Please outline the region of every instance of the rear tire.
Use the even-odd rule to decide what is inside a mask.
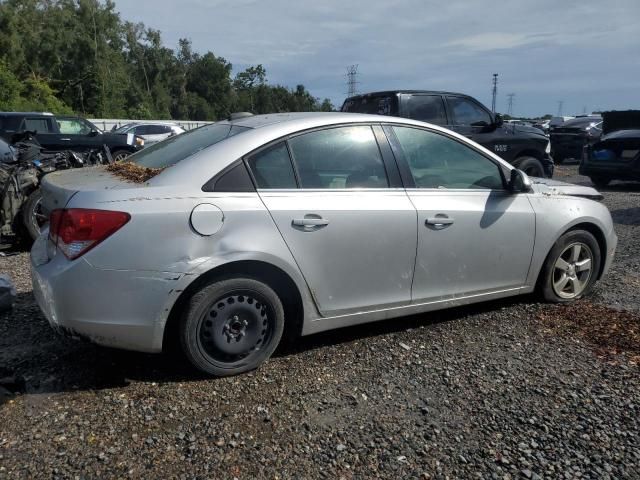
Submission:
[[[204,286],[191,297],[182,316],[180,327],[180,339],[182,348],[186,356],[193,365],[201,371],[214,376],[227,376],[241,373],[255,369],[272,355],[281,339],[284,327],[284,309],[281,300],[271,287],[257,280],[250,278],[235,278],[215,282]]]
[[[583,230],[572,230],[560,237],[548,254],[539,277],[539,289],[544,299],[549,302],[556,303],[568,303],[588,295],[595,285],[600,268],[601,260],[601,254],[598,242],[590,232]]]
[[[537,158],[528,156],[524,156],[516,159],[513,163],[515,167],[523,171],[530,177],[544,177],[544,168],[541,162]]]
[[[611,179],[606,177],[595,176],[591,176],[590,179],[593,184],[598,188],[604,188],[610,183]]]
[[[38,188],[30,194],[22,209],[22,215],[23,223],[31,239],[34,240],[40,235],[41,229],[48,220],[44,215],[42,211],[42,194],[40,189]]]

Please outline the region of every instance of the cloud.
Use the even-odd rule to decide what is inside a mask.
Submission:
[[[171,0],[115,0],[123,17],[162,30],[165,43],[175,46],[180,37],[190,38],[196,51],[210,50],[232,62],[236,71],[259,62],[266,67],[269,81],[292,87],[301,82],[317,96],[331,98],[335,104],[341,104],[346,92],[346,66],[359,63],[360,88],[364,91],[392,88],[448,89],[472,94],[488,104],[492,72],[500,72],[499,105],[504,105],[507,91],[516,93],[515,112],[525,115],[555,113],[558,99],[564,100],[565,110],[582,111],[584,104],[617,107],[640,107],[640,90],[631,87],[640,75],[640,65],[636,59],[640,48],[640,3],[636,0],[621,0],[606,3],[599,0],[549,0],[500,2],[475,0],[448,2],[425,0],[407,0],[400,2],[362,0],[284,1],[233,0],[181,0],[178,6]]]

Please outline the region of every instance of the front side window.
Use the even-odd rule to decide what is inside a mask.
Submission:
[[[90,126],[84,122],[77,119],[67,119],[61,118],[57,120],[60,132],[60,133],[65,134],[74,134],[85,135],[90,134],[92,130]]]
[[[300,135],[290,139],[289,144],[298,172],[301,188],[320,189],[364,188],[387,188],[389,185],[383,161],[373,132],[370,126],[345,126],[316,131]]]
[[[297,188],[295,176],[286,144],[282,142],[266,148],[248,157],[247,161],[252,172],[258,188],[263,189],[284,189]]]
[[[471,100],[465,98],[452,96],[448,96],[447,101],[453,114],[455,125],[487,126],[491,124],[492,120],[490,115],[487,111]]]
[[[446,125],[447,123],[444,103],[441,96],[437,95],[412,95],[407,98],[407,103],[408,117],[417,120],[440,125]]]
[[[415,128],[394,126],[393,130],[397,139],[396,147],[401,151],[402,155],[407,162],[417,188],[483,189],[503,189],[503,179],[498,165],[471,148],[449,137],[430,131]]]

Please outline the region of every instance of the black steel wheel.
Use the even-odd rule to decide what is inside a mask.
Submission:
[[[281,302],[276,293],[267,285],[257,280],[246,278],[237,278],[209,284],[192,296],[182,319],[181,341],[184,352],[193,365],[206,373],[217,376],[233,375],[254,369],[271,356],[278,344],[282,335],[284,324],[284,310]]]

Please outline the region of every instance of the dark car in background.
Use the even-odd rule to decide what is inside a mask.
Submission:
[[[640,110],[631,110],[627,111],[613,111],[602,113],[602,135],[599,141],[589,146],[585,149],[579,169],[580,174],[588,176],[597,187],[603,187],[613,180],[623,180],[640,181]]]
[[[113,160],[120,160],[144,147],[144,139],[131,134],[123,134],[103,133],[94,125],[86,119],[75,116],[55,116],[51,113],[41,112],[0,112],[0,136],[10,143],[14,135],[28,131],[36,132],[34,137],[44,149],[51,151],[61,151],[72,150],[78,152],[86,152],[90,150],[101,150],[105,145],[110,149]]]
[[[409,118],[445,127],[469,138],[498,155],[530,176],[539,177],[552,177],[554,164],[549,154],[549,140],[539,129],[529,126],[505,124],[499,114],[494,114],[481,103],[472,97],[460,93],[417,90],[395,90],[369,93],[346,98],[341,110],[347,112],[388,115]]]
[[[570,119],[558,126],[550,127],[551,154],[558,165],[568,158],[580,159],[585,146],[594,143],[599,140],[602,133],[602,116],[588,115],[590,116],[582,116]]]

